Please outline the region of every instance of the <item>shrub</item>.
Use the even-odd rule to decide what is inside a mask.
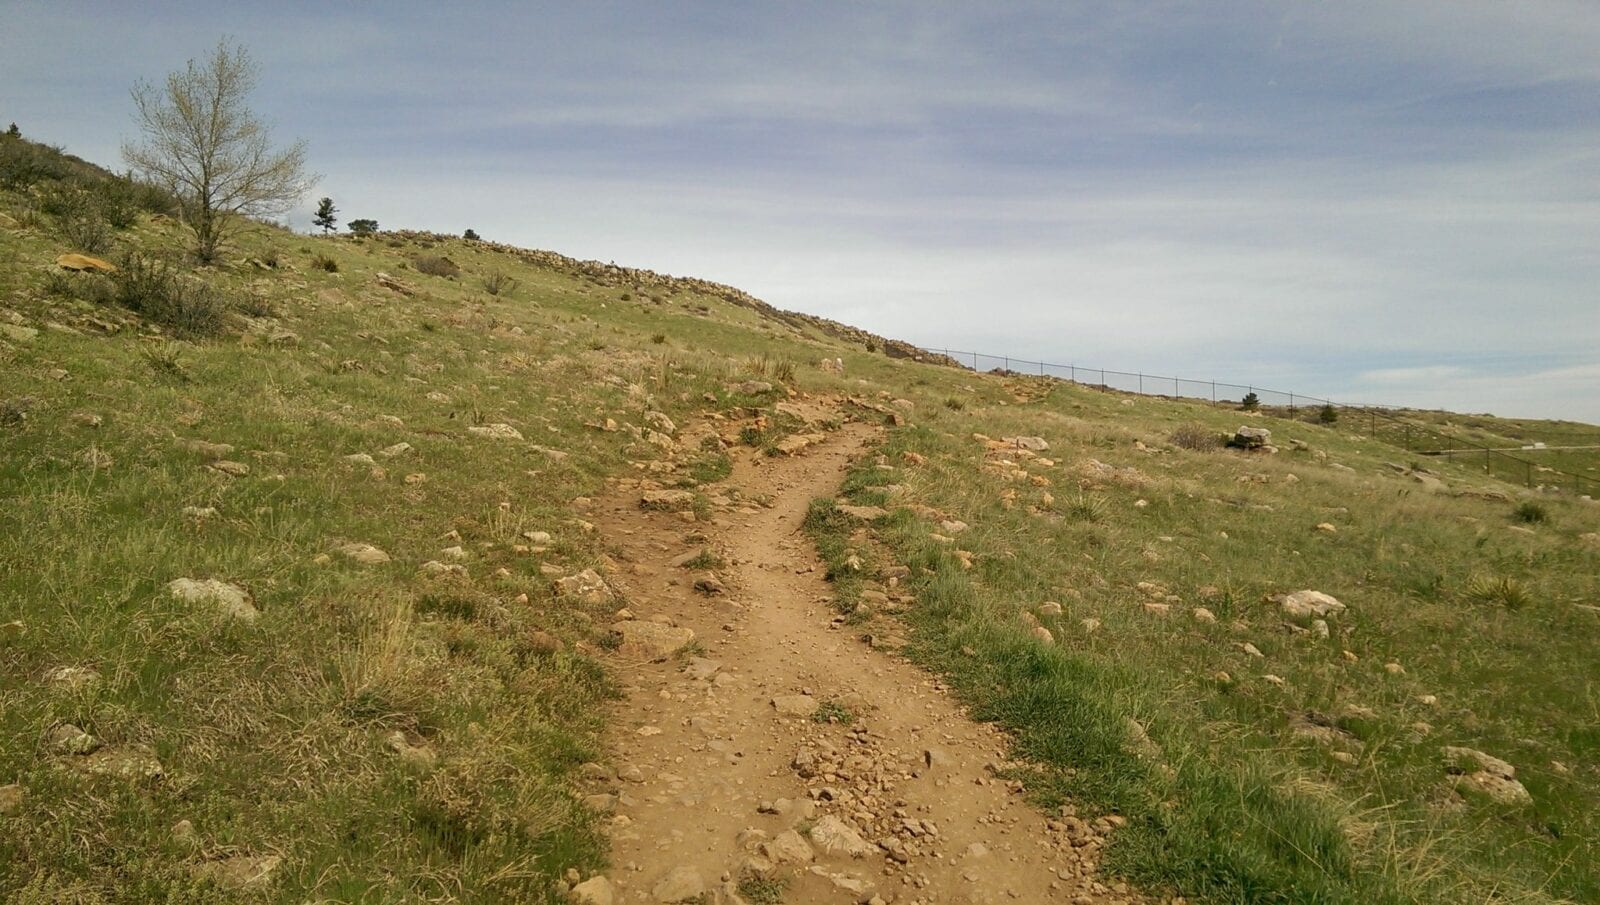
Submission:
[[[1318,414],[1318,422],[1324,425],[1332,425],[1337,423],[1339,415],[1337,410],[1330,402],[1322,406]]]
[[[1517,521],[1527,524],[1542,523],[1548,521],[1548,512],[1542,504],[1530,500],[1520,503],[1513,512],[1513,516]]]
[[[138,313],[147,320],[164,326],[181,336],[209,336],[220,332],[225,325],[229,305],[223,295],[208,284],[188,281],[165,264],[147,260],[137,255],[131,255],[124,259],[118,271],[114,274],[115,302]]]
[[[483,287],[492,297],[510,293],[518,286],[518,281],[501,271],[497,270],[491,272],[483,278]]]
[[[965,401],[955,396],[950,396],[945,399],[943,404],[948,409],[955,411],[963,411],[966,407]]]
[[[667,339],[666,334],[662,333],[654,333],[651,338],[651,342],[654,344],[664,344]]]
[[[1468,599],[1479,603],[1500,605],[1513,610],[1521,609],[1532,602],[1532,596],[1522,584],[1513,578],[1476,575],[1469,579],[1463,592]]]
[[[796,366],[793,361],[786,359],[781,359],[773,365],[772,373],[775,380],[784,383],[792,383],[795,377]]]
[[[473,229],[469,228],[463,233],[463,238],[468,241],[477,241],[481,239],[480,235],[476,233]]]
[[[878,350],[878,344],[873,340],[868,340],[865,344],[865,350],[869,353],[876,353]]]
[[[1199,422],[1191,422],[1178,427],[1170,436],[1170,442],[1177,447],[1197,451],[1209,451],[1221,448],[1223,441],[1222,437]]]
[[[95,210],[85,209],[62,217],[59,225],[62,236],[77,249],[90,254],[102,254],[110,250],[112,243],[112,228]]]
[[[312,268],[330,273],[335,273],[339,271],[339,266],[337,262],[330,257],[323,255],[317,255],[312,262]]]
[[[419,256],[413,260],[412,265],[417,271],[424,274],[448,278],[454,277],[460,273],[460,267],[447,257],[441,256]]]
[[[1257,411],[1260,405],[1259,396],[1253,391],[1249,391],[1243,398],[1240,405],[1240,409],[1244,411]]]
[[[379,225],[377,221],[372,219],[356,219],[348,222],[347,229],[354,235],[360,237],[370,236],[378,231]]]

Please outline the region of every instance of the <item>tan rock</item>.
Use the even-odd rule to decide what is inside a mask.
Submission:
[[[654,660],[665,660],[695,641],[695,634],[692,629],[647,621],[630,620],[614,623],[610,628],[621,637],[621,646],[623,650],[645,655]]]
[[[117,270],[115,266],[103,260],[82,254],[71,253],[61,255],[56,258],[55,263],[63,269],[76,272],[89,271],[94,271],[106,273],[113,273]]]

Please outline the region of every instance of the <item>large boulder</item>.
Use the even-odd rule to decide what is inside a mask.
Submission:
[[[1233,448],[1250,450],[1263,449],[1270,445],[1271,439],[1271,430],[1264,428],[1241,426],[1229,441],[1227,445]]]

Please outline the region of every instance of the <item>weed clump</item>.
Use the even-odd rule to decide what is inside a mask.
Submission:
[[[320,270],[329,273],[335,273],[339,271],[339,264],[333,259],[325,255],[318,255],[313,259],[312,264],[313,269]]]
[[[510,294],[518,286],[518,281],[501,271],[495,270],[484,277],[482,283],[484,290],[492,296],[499,296],[503,294]]]
[[[1179,427],[1170,435],[1169,440],[1174,446],[1195,451],[1213,451],[1221,448],[1223,444],[1222,437],[1199,422],[1190,422]]]
[[[1499,605],[1511,610],[1520,610],[1532,603],[1532,596],[1521,582],[1509,577],[1477,575],[1469,579],[1464,589],[1464,595],[1470,600],[1477,603]]]
[[[220,333],[225,325],[230,304],[222,294],[206,283],[188,280],[165,264],[148,260],[137,254],[126,257],[113,277],[116,303],[184,337],[205,337]]]
[[[1516,521],[1526,524],[1534,524],[1548,522],[1548,512],[1542,504],[1531,500],[1523,502],[1517,506],[1513,512],[1513,516]]]
[[[460,274],[460,267],[447,257],[434,255],[418,256],[413,260],[412,265],[417,271],[424,274],[446,278],[452,278]]]

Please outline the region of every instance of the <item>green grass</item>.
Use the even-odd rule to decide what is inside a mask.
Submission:
[[[1591,655],[1600,636],[1593,614],[1575,605],[1594,599],[1600,556],[1575,538],[1595,525],[1593,505],[1555,496],[1539,501],[1549,517],[1532,536],[1508,531],[1503,503],[1427,491],[1383,466],[1395,453],[1324,427],[1254,419],[1310,448],[1263,457],[1167,443],[1178,427],[1193,435],[1231,430],[1242,417],[1193,404],[1141,402],[1131,416],[1108,395],[1059,386],[1034,404],[927,410],[917,426],[895,431],[880,452],[897,468],[884,470],[870,454],[849,478],[846,496],[855,503],[919,504],[973,525],[951,545],[932,541],[938,522],[901,508],[863,545],[829,499],[815,503],[809,525],[847,602],[881,582],[874,568],[848,569],[844,560],[863,548],[910,567],[912,656],[947,676],[979,716],[1011,730],[1018,754],[1041,770],[1029,789],[1046,808],[1067,797],[1130,818],[1109,849],[1106,867],[1133,880],[1216,902],[1583,901],[1600,897],[1600,785],[1591,771],[1600,738],[1585,729],[1600,709],[1600,674]],[[1470,746],[1510,760],[1535,799],[1532,808],[1508,808],[1469,798],[1453,803],[1440,752],[1444,745]],[[1287,630],[1270,596],[1302,588],[1322,589],[1350,605],[1326,641]],[[1052,465],[982,449],[972,434],[1042,434],[1052,441]],[[1354,742],[1352,763],[1294,730],[1306,713],[1324,714]],[[1041,645],[1020,615],[1047,600],[1063,603],[1064,615],[1040,617],[1056,643]],[[1452,490],[1494,486],[1469,468],[1438,467]],[[1138,720],[1160,755],[1129,742],[1129,719]],[[1019,481],[1000,457],[1049,483]],[[926,467],[906,465],[905,451],[927,457]],[[1199,605],[1212,611],[1214,623],[1189,615]],[[1170,604],[1164,616],[1145,609],[1147,601]],[[973,568],[962,568],[955,549],[971,552]],[[1244,641],[1266,654],[1258,660],[1240,651]]]

